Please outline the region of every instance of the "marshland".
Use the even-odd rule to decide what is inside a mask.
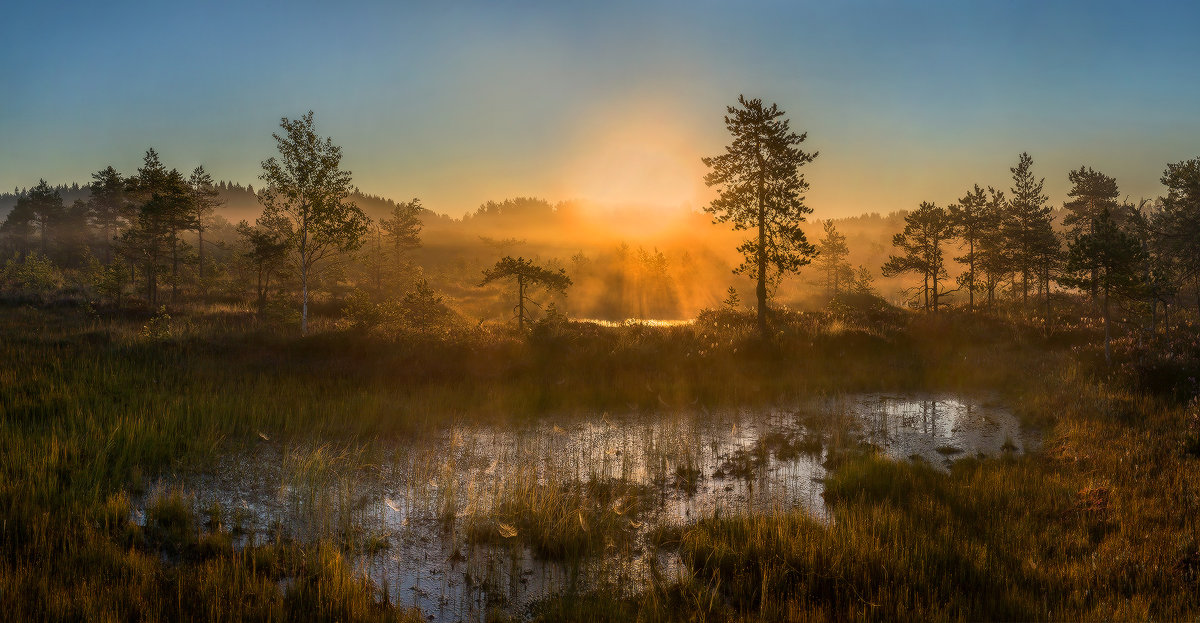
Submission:
[[[1200,172],[1193,115],[1200,91],[1165,79],[1197,55],[1194,9],[1151,6],[1096,15],[1092,28],[1155,27],[1153,42],[1082,36],[1069,10],[1030,4],[870,4],[707,7],[685,14],[663,2],[589,9],[560,6],[375,7],[353,15],[314,6],[286,19],[250,2],[240,20],[216,28],[241,44],[213,44],[210,14],[141,13],[121,4],[81,26],[31,6],[19,10],[35,24],[53,20],[72,43],[23,57],[12,107],[1,119],[0,180],[16,187],[0,196],[0,607],[9,621],[473,621],[1188,620],[1200,616]],[[1105,50],[1129,93],[1074,63],[1076,50]],[[85,88],[88,103],[29,73],[33,67]],[[818,23],[825,39],[783,37],[781,25]],[[988,86],[1015,71],[1031,75],[1003,89]],[[955,95],[929,102],[927,85]]]

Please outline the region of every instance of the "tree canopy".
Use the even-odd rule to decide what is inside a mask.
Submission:
[[[739,95],[738,106],[729,106],[723,120],[733,140],[719,156],[702,158],[703,163],[711,169],[704,179],[707,186],[719,188],[719,196],[703,209],[714,215],[714,223],[731,223],[735,230],[748,230],[756,233],[738,247],[745,260],[735,271],[756,278],[757,318],[760,334],[767,336],[767,309],[768,281],[796,271],[811,262],[816,252],[799,226],[812,211],[804,202],[804,193],[810,186],[798,169],[817,157],[817,152],[805,152],[800,147],[808,135],[792,132],[784,113],[775,103],[765,107],[761,99],[749,99]]]

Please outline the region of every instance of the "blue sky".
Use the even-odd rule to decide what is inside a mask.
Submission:
[[[973,183],[1005,185],[1019,151],[1029,151],[1056,204],[1064,200],[1067,170],[1086,163],[1115,177],[1132,198],[1159,194],[1158,178],[1166,163],[1200,155],[1200,9],[1191,3],[1017,2],[845,2],[535,3],[174,3],[26,3],[5,10],[6,32],[0,43],[0,189],[32,185],[42,176],[53,182],[87,181],[90,173],[110,164],[131,173],[148,146],[157,148],[167,165],[189,170],[201,162],[218,178],[255,183],[280,118],[315,110],[319,130],[344,147],[346,165],[363,191],[397,198],[420,197],[433,209],[458,215],[489,199],[520,195],[696,206],[706,199],[699,157],[718,153],[727,139],[720,115],[742,93],[778,103],[821,155],[807,170],[816,218],[913,207],[922,199],[949,203]]]

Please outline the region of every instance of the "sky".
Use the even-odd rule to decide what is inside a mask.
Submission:
[[[700,157],[718,155],[730,140],[721,118],[740,93],[777,103],[819,157],[805,169],[814,219],[914,208],[923,200],[949,204],[976,183],[1007,188],[1019,152],[1028,151],[1055,205],[1066,199],[1068,171],[1085,164],[1115,177],[1130,199],[1158,196],[1164,165],[1200,155],[1200,3],[1182,2],[861,1],[697,2],[77,2],[22,2],[3,9],[6,32],[0,43],[0,188],[89,181],[91,173],[109,165],[133,174],[148,146],[157,149],[166,165],[187,172],[200,163],[216,178],[257,185],[261,161],[273,154],[278,121],[314,111],[318,131],[344,148],[343,164],[363,192],[402,200],[417,196],[432,210],[458,216],[489,200],[528,196],[645,207],[646,219],[680,206],[698,209],[710,198]]]

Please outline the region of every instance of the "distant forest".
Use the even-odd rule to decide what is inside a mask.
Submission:
[[[1127,326],[1154,326],[1176,309],[1195,309],[1200,300],[1199,159],[1168,165],[1163,174],[1164,196],[1132,204],[1121,201],[1116,180],[1084,166],[1067,174],[1073,188],[1064,202],[1052,206],[1027,154],[1021,154],[1007,184],[973,187],[948,207],[925,202],[911,210],[835,219],[814,218],[799,225],[817,252],[796,277],[772,282],[774,304],[797,309],[818,309],[849,295],[932,312],[948,307],[990,308],[1009,303],[1042,317],[1049,331],[1055,315],[1055,299],[1082,293],[1108,320]],[[613,320],[691,318],[703,310],[734,306],[753,297],[752,283],[734,274],[739,236],[700,212],[681,213],[667,230],[639,236],[637,223],[651,223],[662,214],[609,211],[576,200],[556,203],[528,196],[487,202],[461,219],[435,213],[414,200],[401,202],[352,190],[345,200],[365,217],[356,244],[330,253],[309,287],[316,311],[336,319],[357,308],[373,324],[391,301],[413,315],[421,305],[458,319],[505,320],[513,315],[514,295],[503,282],[484,281],[485,271],[503,257],[518,257],[569,276],[570,288],[544,290],[522,286],[519,302],[522,320],[550,314]],[[86,299],[95,305],[159,307],[195,303],[249,306],[263,318],[290,318],[300,284],[291,241],[265,223],[261,187],[208,179],[201,166],[188,178],[163,164],[150,149],[141,168],[131,174],[101,169],[90,184],[51,185],[45,182],[0,196],[0,287],[6,297]]]

